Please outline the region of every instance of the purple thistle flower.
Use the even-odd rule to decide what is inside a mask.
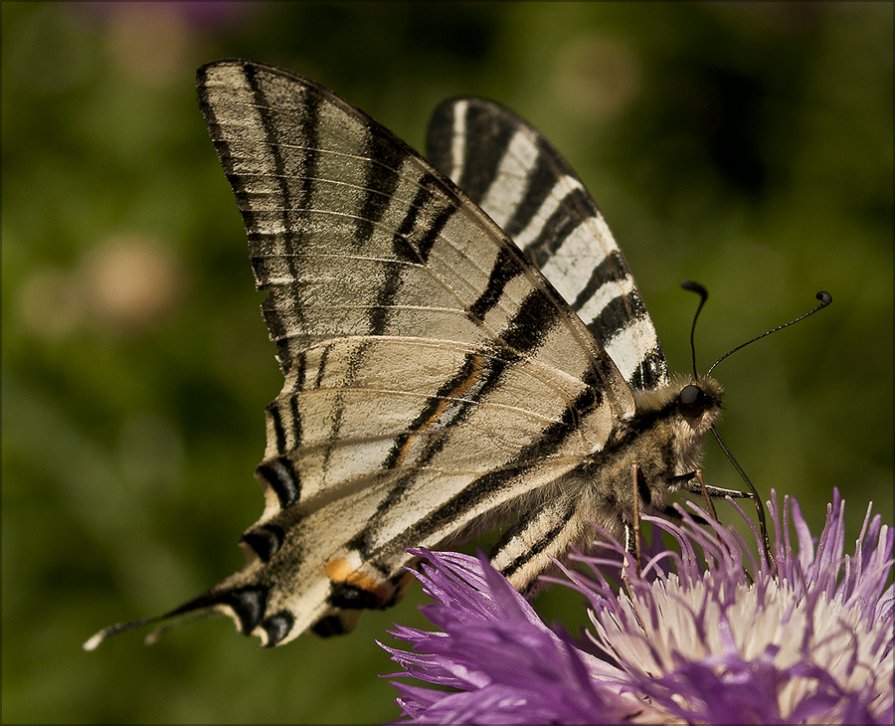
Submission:
[[[394,681],[404,715],[413,723],[615,723],[619,722],[784,723],[893,723],[893,586],[886,586],[893,563],[893,530],[869,509],[852,555],[844,554],[844,505],[837,490],[820,537],[815,542],[795,500],[785,497],[781,509],[774,494],[769,505],[774,539],[770,566],[759,546],[757,557],[736,532],[713,521],[704,527],[682,510],[682,522],[644,516],[654,526],[654,547],[639,569],[616,540],[602,532],[599,555],[571,554],[581,570],[562,565],[560,577],[543,578],[572,587],[588,598],[592,627],[583,643],[548,628],[524,599],[482,557],[414,550],[422,562],[417,576],[435,603],[422,608],[437,632],[398,626],[391,634],[411,644],[412,651],[384,647],[404,670],[388,677],[412,677],[429,685],[411,685]],[[661,549],[660,531],[676,539],[680,553]],[[628,589],[621,588],[603,573],[624,573]],[[691,503],[692,510],[707,520],[709,515]]]

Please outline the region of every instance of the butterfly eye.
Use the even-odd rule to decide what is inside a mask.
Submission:
[[[678,398],[679,411],[687,418],[697,418],[702,415],[706,408],[707,404],[707,397],[702,389],[695,385],[686,385],[680,392]]]

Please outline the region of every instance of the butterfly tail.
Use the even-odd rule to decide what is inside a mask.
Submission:
[[[259,625],[267,637],[261,636],[263,645],[274,645],[282,637],[279,633],[292,628],[285,628],[280,619],[265,618],[268,588],[258,584],[228,586],[222,584],[161,615],[115,624],[102,629],[82,644],[85,650],[92,651],[109,638],[118,634],[153,624],[158,624],[145,638],[146,645],[153,644],[168,630],[189,621],[220,614],[229,616],[235,623],[239,632],[246,635],[252,634]]]

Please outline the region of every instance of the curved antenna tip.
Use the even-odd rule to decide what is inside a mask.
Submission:
[[[681,287],[685,290],[696,293],[700,297],[700,301],[696,310],[691,324],[690,335],[691,360],[692,364],[693,378],[698,380],[699,378],[696,360],[695,335],[696,324],[700,313],[708,298],[708,290],[701,284],[692,280],[685,280],[681,282]]]
[[[832,296],[828,291],[821,290],[816,293],[816,299],[820,302],[814,308],[793,319],[752,338],[737,346],[718,358],[708,369],[707,375],[711,373],[718,364],[735,352],[767,336],[778,332],[813,315],[828,306],[832,301]]]
[[[708,290],[701,284],[692,280],[683,280],[680,285],[684,289],[696,293],[706,300],[708,296]]]

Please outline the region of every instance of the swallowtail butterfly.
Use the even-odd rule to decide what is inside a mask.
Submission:
[[[245,61],[219,61],[198,70],[198,94],[210,133],[244,219],[257,287],[269,292],[262,309],[286,383],[266,411],[267,450],[255,473],[265,489],[266,508],[240,540],[249,558],[243,569],[165,616],[106,628],[84,645],[92,649],[107,636],[136,625],[198,612],[223,612],[268,646],[284,644],[310,628],[322,635],[346,631],[362,609],[383,608],[395,602],[406,579],[407,547],[444,545],[501,522],[512,522],[493,552],[493,562],[521,592],[533,589],[536,578],[596,523],[621,536],[636,510],[669,513],[669,496],[678,489],[694,490],[704,437],[718,417],[723,390],[713,378],[669,378],[661,345],[626,262],[592,198],[560,155],[528,124],[495,102],[459,97],[440,104],[428,129],[428,161],[359,110],[320,85],[277,68]]]

